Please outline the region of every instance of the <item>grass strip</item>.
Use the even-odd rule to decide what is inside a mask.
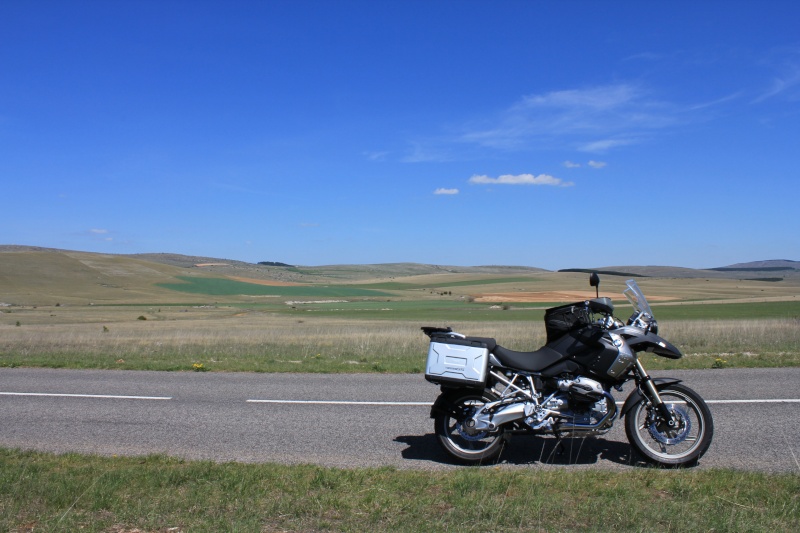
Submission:
[[[420,373],[424,371],[429,341],[418,328],[426,322],[345,320],[328,318],[300,319],[256,312],[232,315],[230,310],[193,310],[194,313],[220,313],[215,315],[182,318],[179,311],[150,312],[148,320],[135,320],[135,312],[124,321],[101,322],[96,316],[77,317],[85,320],[59,324],[37,323],[34,319],[48,320],[48,315],[31,316],[24,325],[0,327],[0,367],[40,367],[86,369],[163,370],[335,373],[387,372],[396,373]],[[708,321],[668,321],[663,324],[663,336],[681,348],[685,356],[676,361],[642,353],[645,367],[651,370],[719,368],[800,367],[800,330],[796,319],[786,319]],[[429,325],[451,325],[455,330],[469,335],[495,338],[505,347],[520,351],[533,351],[545,343],[545,331],[542,323],[462,321],[446,323],[434,322]]]
[[[161,456],[133,457],[102,457],[71,454],[61,455],[0,449],[0,531],[349,531],[641,531],[797,531],[800,527],[800,474],[773,474],[723,470],[666,471],[650,469],[624,471],[561,469],[530,469],[499,467],[465,468],[434,472],[388,468],[370,469],[337,469],[318,466],[195,462]]]
[[[147,353],[121,352],[110,354],[98,354],[66,352],[32,354],[21,352],[0,353],[0,368],[16,368],[20,367],[39,368],[166,371],[287,373],[320,373],[339,374],[362,373],[388,373],[421,374],[425,371],[426,353],[421,350],[413,355],[376,353],[367,356],[339,355],[288,353],[284,347],[279,347],[280,352],[277,356],[258,353],[237,353],[210,350],[206,347],[200,347],[190,353],[172,348]],[[647,370],[684,370],[738,368],[784,368],[800,366],[800,351],[769,353],[696,353],[688,355],[677,361],[648,354],[639,354]]]

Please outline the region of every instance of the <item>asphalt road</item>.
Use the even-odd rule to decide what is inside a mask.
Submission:
[[[159,453],[191,459],[252,462],[309,463],[341,467],[376,466],[429,469],[454,467],[435,441],[429,409],[439,390],[420,375],[342,375],[80,371],[43,369],[1,368],[0,377],[0,446],[56,452],[73,452],[109,455],[139,455]],[[653,373],[680,378],[709,402],[715,425],[714,441],[698,468],[723,467],[764,471],[800,472],[800,368],[783,369],[728,369]],[[567,440],[564,453],[554,454],[554,438],[515,436],[503,456],[504,464],[543,468],[568,465],[572,468],[633,468],[623,424],[619,423],[604,437]],[[629,383],[620,400],[631,390]]]

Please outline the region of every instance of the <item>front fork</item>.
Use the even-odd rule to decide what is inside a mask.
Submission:
[[[640,389],[643,393],[650,401],[657,411],[660,416],[669,427],[676,427],[679,423],[675,419],[665,403],[661,399],[660,395],[654,384],[652,379],[644,368],[637,356],[635,360],[636,373],[638,377],[637,383]]]

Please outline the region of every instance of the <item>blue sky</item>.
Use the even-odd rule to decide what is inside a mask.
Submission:
[[[793,1],[744,2],[458,1],[38,1],[4,0],[0,5],[0,186],[3,209],[0,242],[111,253],[168,252],[251,261],[278,261],[303,265],[404,262],[456,265],[525,265],[551,269],[624,265],[672,265],[702,268],[763,259],[800,259],[798,200],[800,185],[800,4]]]

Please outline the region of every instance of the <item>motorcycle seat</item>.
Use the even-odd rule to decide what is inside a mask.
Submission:
[[[494,354],[502,364],[516,369],[533,372],[540,372],[563,358],[561,354],[555,350],[545,346],[533,352],[519,352],[504,348],[501,346],[497,345],[489,351]]]

